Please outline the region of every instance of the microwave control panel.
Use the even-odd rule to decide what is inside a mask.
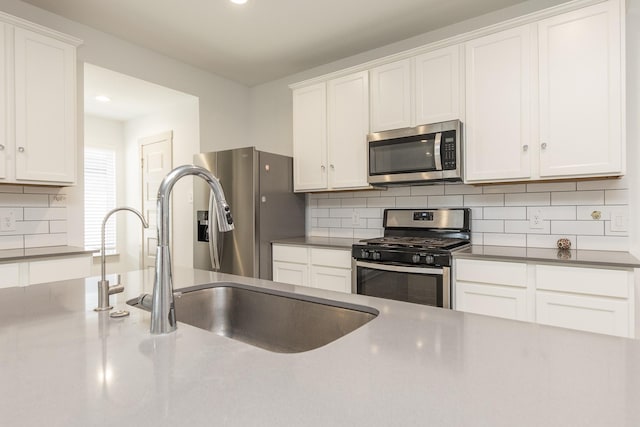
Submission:
[[[441,151],[442,163],[443,170],[456,170],[456,135],[455,131],[448,131],[442,133]]]

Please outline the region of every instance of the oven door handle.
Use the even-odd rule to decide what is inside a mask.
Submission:
[[[401,272],[410,273],[425,274],[434,275],[444,275],[444,268],[411,267],[377,263],[373,263],[360,261],[356,261],[355,265],[358,267],[362,267],[369,268],[382,271]]]

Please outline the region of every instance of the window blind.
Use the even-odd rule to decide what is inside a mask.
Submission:
[[[84,191],[85,209],[85,249],[99,249],[101,244],[101,227],[104,217],[108,212],[116,207],[116,181],[115,176],[116,158],[114,150],[102,148],[85,147],[84,165],[85,169],[85,187]],[[116,250],[116,221],[112,217],[107,224],[105,235],[105,245],[107,250]]]

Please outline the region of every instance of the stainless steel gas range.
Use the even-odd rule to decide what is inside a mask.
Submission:
[[[449,209],[385,209],[384,214],[384,237],[364,240],[352,246],[354,293],[444,308],[452,308],[451,295],[451,254],[470,245],[471,210],[466,208],[453,208]]]

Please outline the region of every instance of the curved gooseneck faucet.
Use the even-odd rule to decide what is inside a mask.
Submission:
[[[111,215],[119,211],[129,211],[135,214],[141,221],[144,228],[148,228],[148,224],[141,213],[135,209],[128,207],[118,207],[108,212],[103,219],[101,229],[101,279],[98,283],[98,306],[93,310],[98,311],[105,311],[113,309],[109,302],[109,295],[121,292],[124,290],[124,286],[120,283],[120,279],[118,274],[118,283],[114,285],[110,286],[108,280],[106,280],[106,263],[105,232],[106,224]]]
[[[152,300],[151,321],[151,334],[166,334],[176,330],[176,325],[171,268],[171,262],[169,246],[170,208],[169,200],[171,191],[174,185],[180,178],[190,175],[198,176],[207,182],[214,194],[217,207],[217,214],[219,230],[223,232],[233,230],[234,226],[230,208],[225,199],[224,193],[218,179],[207,170],[201,167],[193,165],[183,165],[174,169],[164,178],[159,187],[157,201],[158,245],[156,255],[155,276]]]

